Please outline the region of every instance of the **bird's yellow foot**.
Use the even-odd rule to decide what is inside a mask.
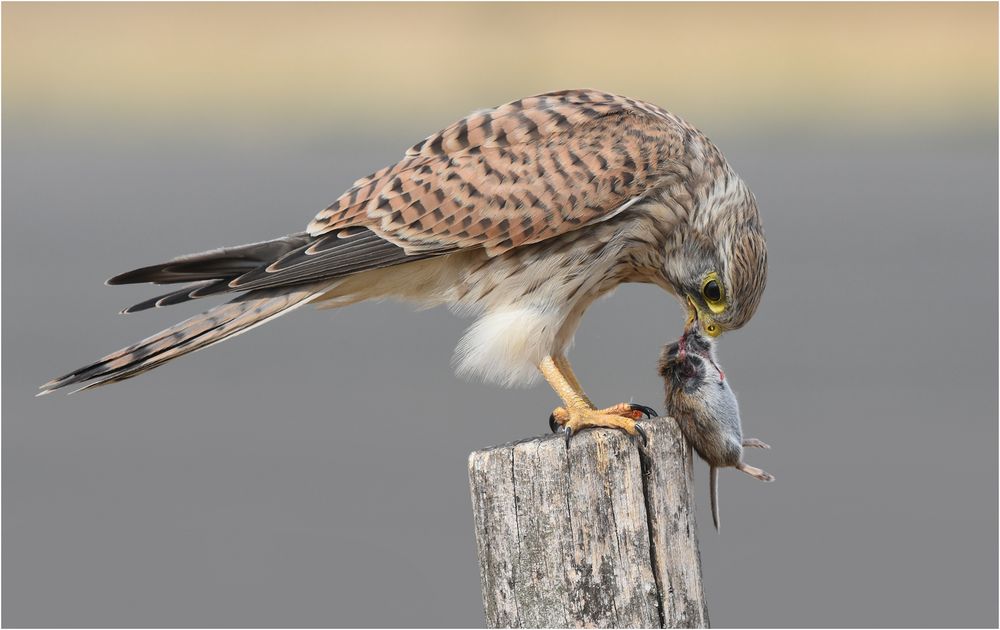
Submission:
[[[644,430],[636,424],[637,420],[644,416],[651,418],[659,414],[648,406],[626,403],[621,403],[604,409],[594,409],[587,407],[556,408],[549,417],[549,425],[553,432],[563,431],[567,444],[572,435],[585,428],[602,427],[619,429],[634,436],[638,436],[644,447],[649,440]]]

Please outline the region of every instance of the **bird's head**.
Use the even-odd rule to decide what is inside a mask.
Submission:
[[[695,226],[686,234],[677,256],[672,257],[668,271],[676,293],[688,310],[687,330],[697,325],[706,336],[717,337],[726,331],[740,328],[750,320],[757,308],[766,283],[767,265],[766,245],[754,198],[744,187],[745,194],[730,195],[708,210],[710,217],[701,226]]]

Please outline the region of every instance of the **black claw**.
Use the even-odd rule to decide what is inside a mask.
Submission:
[[[637,424],[635,428],[638,434],[642,449],[645,449],[648,445],[648,437],[647,433],[643,427]]]
[[[656,417],[659,415],[656,410],[644,405],[636,404],[630,404],[630,408],[634,411],[639,411],[644,414],[647,418],[651,418]]]
[[[561,426],[556,420],[553,412],[553,414],[550,414],[549,421],[548,419],[550,429],[553,433],[557,433]]]
[[[563,427],[565,443],[568,450],[570,445],[570,441],[573,434],[573,430],[570,427],[567,426]]]

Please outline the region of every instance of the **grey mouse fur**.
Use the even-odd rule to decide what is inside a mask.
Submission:
[[[659,373],[664,378],[666,397],[666,415],[674,417],[690,445],[710,465],[711,503],[713,521],[718,531],[720,527],[718,503],[718,468],[733,467],[765,482],[773,481],[774,477],[762,470],[746,464],[743,460],[743,447],[770,448],[767,444],[753,438],[743,439],[739,408],[735,395],[718,364],[713,341],[696,330],[685,331],[681,339],[664,347],[659,360]]]

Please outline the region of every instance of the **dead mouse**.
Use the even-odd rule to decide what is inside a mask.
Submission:
[[[666,395],[666,415],[676,419],[689,444],[710,465],[711,505],[714,524],[718,531],[720,524],[718,502],[718,468],[733,467],[765,482],[773,481],[775,477],[743,461],[743,447],[770,448],[767,444],[755,439],[743,439],[738,402],[717,362],[713,342],[695,329],[685,332],[679,341],[665,346],[659,360],[659,373],[664,378]]]

